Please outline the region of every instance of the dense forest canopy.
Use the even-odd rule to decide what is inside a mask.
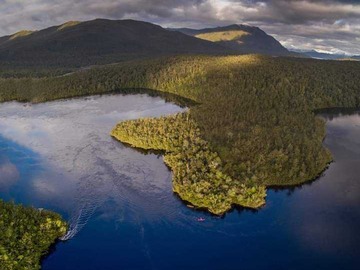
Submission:
[[[141,87],[174,94],[195,101],[198,105],[191,107],[186,118],[193,122],[199,130],[198,137],[206,143],[209,150],[220,158],[221,164],[215,169],[228,177],[209,177],[209,164],[206,155],[200,160],[204,165],[204,174],[198,173],[191,179],[196,197],[178,191],[179,195],[195,205],[204,206],[199,200],[199,195],[204,202],[223,192],[227,186],[214,183],[220,179],[231,179],[231,187],[236,187],[239,192],[243,189],[254,188],[254,202],[265,195],[261,191],[264,186],[299,184],[316,178],[327,166],[331,159],[331,154],[321,145],[325,135],[325,122],[315,116],[314,109],[333,107],[360,107],[360,63],[345,61],[321,61],[309,59],[283,58],[273,58],[256,55],[245,56],[187,56],[163,57],[145,60],[136,60],[79,71],[65,76],[42,78],[0,79],[0,101],[16,100],[21,101],[42,102],[55,99],[111,92],[134,93]],[[214,210],[218,202],[205,207],[218,214],[224,212],[232,203],[243,204],[235,199],[231,201],[221,201],[227,206]],[[206,185],[219,185],[220,189],[196,190],[197,184]],[[138,133],[142,126],[135,122],[127,127],[135,134]],[[154,136],[149,126],[148,132],[143,132],[145,137]],[[180,128],[177,133],[182,134],[187,128]],[[163,145],[161,149],[174,154]],[[185,151],[176,151],[180,155],[186,155]],[[147,147],[143,144],[144,148],[152,148],[150,142]],[[181,122],[184,118],[180,117],[176,120]],[[131,141],[134,146],[139,142]],[[148,121],[155,125],[160,123]],[[184,123],[177,126],[188,126]],[[190,158],[189,165],[194,160]]]
[[[198,207],[207,209],[214,214],[222,214],[231,208],[233,204],[236,204],[251,208],[257,208],[264,204],[265,190],[263,186],[254,185],[248,186],[231,177],[223,172],[223,164],[217,153],[210,150],[209,144],[202,138],[200,129],[195,122],[190,117],[189,113],[182,113],[174,116],[148,119],[142,119],[122,122],[117,125],[112,132],[112,136],[121,141],[142,149],[161,150],[165,151],[164,162],[173,170],[173,191],[180,195],[182,199],[187,201]]]
[[[40,269],[40,260],[47,252],[50,246],[58,238],[65,234],[68,225],[63,221],[59,215],[43,210],[15,205],[12,203],[5,203],[0,200],[0,270]]]

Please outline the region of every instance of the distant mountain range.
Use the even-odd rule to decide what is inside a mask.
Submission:
[[[200,39],[211,41],[224,47],[225,48],[235,51],[241,54],[257,53],[275,56],[301,56],[299,53],[291,52],[281,45],[277,40],[260,29],[261,28],[245,25],[239,25],[235,24],[230,26],[212,28],[198,29],[200,30],[185,28],[171,29],[169,30],[178,31],[188,35],[196,37]]]
[[[315,50],[308,51],[300,50],[294,50],[294,52],[297,52],[312,58],[318,59],[331,60],[360,60],[360,55],[348,56],[350,55],[342,54],[338,54],[322,53]]]
[[[244,25],[235,25],[197,30],[184,28],[180,29],[165,29],[159,26],[146,22],[131,20],[117,20],[97,19],[92,21],[80,22],[72,21],[64,24],[37,31],[21,31],[10,36],[0,37],[0,66],[36,66],[77,67],[98,64],[111,63],[129,59],[174,54],[239,54],[258,53],[276,56],[298,56],[298,54],[287,50],[275,39],[258,28]]]

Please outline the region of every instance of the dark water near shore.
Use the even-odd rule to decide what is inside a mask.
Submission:
[[[130,96],[109,96],[85,98],[26,106],[16,103],[0,104],[0,198],[38,207],[49,208],[62,214],[74,224],[79,224],[77,234],[68,242],[60,242],[43,262],[43,270],[140,269],[337,269],[358,269],[360,262],[360,114],[343,115],[322,114],[328,120],[325,144],[333,153],[335,160],[321,178],[310,184],[290,190],[268,190],[267,205],[259,211],[235,210],[220,218],[188,208],[171,192],[171,174],[163,163],[162,157],[154,154],[145,155],[113,140],[108,134],[117,121],[145,116],[158,116],[183,111],[179,107],[156,98],[143,95]],[[197,222],[198,217],[206,218],[204,222]]]

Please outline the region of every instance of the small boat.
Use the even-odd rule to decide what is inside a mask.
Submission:
[[[204,222],[205,220],[205,218],[201,217],[197,218],[197,221],[200,222]]]

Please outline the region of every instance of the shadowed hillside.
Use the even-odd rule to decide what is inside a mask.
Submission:
[[[115,20],[96,19],[96,20],[84,22],[69,22],[59,26],[55,26],[42,30],[33,32],[29,31],[21,31],[12,35],[0,38],[0,61],[3,66],[18,67],[46,66],[55,67],[78,67],[97,64],[112,63],[118,61],[157,55],[180,54],[220,54],[229,51],[218,45],[208,41],[202,40],[177,32],[169,31],[159,26],[150,23],[131,20]]]

